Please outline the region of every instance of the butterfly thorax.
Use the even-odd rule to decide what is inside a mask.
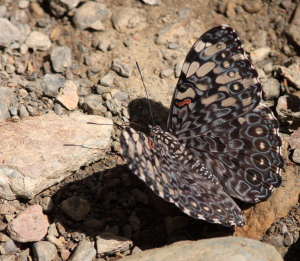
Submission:
[[[205,166],[190,150],[185,147],[185,145],[169,132],[163,131],[160,126],[156,126],[152,127],[150,124],[150,135],[153,139],[154,143],[161,145],[153,148],[157,149],[159,148],[164,148],[171,155],[172,159],[177,161],[184,165],[194,172],[200,173],[209,180],[215,182],[213,183],[218,183],[218,180]]]

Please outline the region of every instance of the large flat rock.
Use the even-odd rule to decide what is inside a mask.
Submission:
[[[252,261],[256,260],[263,261],[283,261],[281,256],[274,247],[256,240],[239,237],[226,237],[222,238],[217,238],[194,241],[181,241],[161,248],[148,250],[120,259],[123,261],[169,261],[173,260],[180,261],[186,260],[193,261],[206,261],[210,260],[235,261]]]
[[[16,123],[9,122],[0,124],[0,197],[10,200],[19,197],[27,198],[29,199],[45,189],[61,181],[84,165],[100,160],[104,154],[106,149],[110,144],[110,137],[113,126],[111,120],[100,116],[88,115],[84,115],[80,113],[74,113],[69,116],[58,116],[53,113],[35,117],[31,117]],[[87,124],[87,122],[91,122],[109,125],[97,125]]]

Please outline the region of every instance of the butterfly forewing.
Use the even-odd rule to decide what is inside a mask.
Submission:
[[[278,132],[278,123],[270,109],[259,104],[261,100],[261,85],[259,81],[257,72],[253,67],[245,54],[241,41],[234,30],[227,26],[219,26],[208,31],[196,42],[188,54],[184,63],[181,76],[175,90],[168,121],[168,130],[181,140],[218,178],[226,191],[232,196],[247,202],[256,202],[267,199],[271,194],[274,188],[281,184],[280,170],[283,166],[283,159],[280,154],[281,141]]]
[[[256,202],[267,199],[275,188],[279,186],[281,182],[280,171],[283,166],[283,159],[280,153],[281,140],[278,134],[278,123],[270,109],[260,103],[261,99],[261,86],[257,73],[246,56],[241,41],[234,30],[228,26],[224,25],[210,30],[200,37],[189,52],[184,63],[180,77],[174,93],[168,120],[168,133],[157,127],[151,127],[152,138],[127,127],[122,133],[121,140],[122,153],[130,169],[140,178],[157,194],[166,200],[175,204],[183,211],[194,218],[203,219],[213,223],[220,223],[226,226],[233,225],[244,225],[242,212],[230,196],[249,202]]]

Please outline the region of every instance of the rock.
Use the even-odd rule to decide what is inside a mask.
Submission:
[[[67,199],[62,202],[61,207],[62,212],[76,222],[78,222],[84,219],[87,214],[91,211],[91,207],[87,200],[81,198],[76,196],[74,196],[72,197]]]
[[[59,237],[59,234],[57,230],[56,225],[57,224],[53,223],[49,226],[48,231],[48,235],[52,235],[56,237]]]
[[[178,37],[183,37],[186,33],[185,27],[187,26],[189,22],[187,21],[181,21],[183,22],[176,23],[163,29],[158,32],[158,36],[156,40],[156,43],[159,44],[166,44],[171,43],[176,41]],[[205,30],[200,28],[199,32],[204,32]]]
[[[63,72],[71,66],[72,62],[72,53],[70,48],[66,46],[59,46],[53,48],[50,56],[52,63],[53,68],[55,72]]]
[[[79,97],[77,91],[77,86],[71,81],[66,81],[62,86],[60,89],[60,94],[56,97],[56,101],[57,101],[63,105],[63,106],[69,110],[73,110],[77,108],[77,105],[79,101]]]
[[[24,9],[28,7],[29,5],[29,1],[24,0],[20,0],[18,3],[18,7],[21,9]]]
[[[20,242],[32,242],[41,240],[47,233],[47,230],[50,225],[47,218],[43,213],[41,205],[34,205],[29,207],[19,214],[8,226],[8,232],[11,239]]]
[[[280,83],[277,79],[273,78],[271,78],[266,81],[267,82],[262,83],[264,93],[265,97],[266,100],[271,99],[278,98],[280,94]]]
[[[145,11],[140,9],[128,7],[118,7],[113,13],[111,18],[113,25],[116,30],[120,32],[129,34],[130,33],[144,29],[146,26],[146,15]]]
[[[12,88],[6,87],[0,87],[0,98],[1,96],[0,103],[0,122],[5,121],[10,116],[9,109],[14,102],[15,102],[16,96]]]
[[[188,218],[181,216],[177,216],[173,217],[168,217],[165,219],[166,227],[167,234],[170,235],[179,230],[185,229],[189,224],[190,222]]]
[[[112,87],[115,77],[115,74],[114,73],[110,73],[106,75],[101,78],[100,83],[102,86],[111,87]]]
[[[147,195],[143,192],[138,189],[134,189],[133,188],[132,193],[135,197],[137,201],[142,203],[146,205],[148,205],[149,202],[148,199]]]
[[[58,103],[55,103],[54,106],[53,111],[54,109],[54,112],[58,115],[62,115],[64,111],[63,107]]]
[[[11,239],[7,240],[4,244],[1,245],[3,245],[3,249],[5,253],[10,254],[10,253],[19,252],[22,246],[23,245],[19,242],[14,241]],[[14,258],[13,261],[15,260]],[[1,258],[1,255],[0,257]],[[1,259],[0,260],[2,261]]]
[[[175,67],[175,77],[178,78],[180,77],[183,64],[184,64],[185,59],[180,59],[182,60],[178,61]]]
[[[175,260],[179,261],[184,260],[195,260],[199,261],[216,260],[254,261],[252,260],[269,261],[283,261],[283,259],[273,246],[255,240],[239,237],[225,237],[221,238],[208,239],[195,241],[182,241],[160,248],[143,251],[134,255],[125,257],[119,260],[126,261],[132,261],[137,260],[141,261],[152,260],[160,261],[169,260]]]
[[[121,76],[128,78],[132,75],[133,69],[131,65],[127,63],[125,63],[119,60],[115,59],[112,63],[112,68],[110,68]]]
[[[33,49],[35,50],[46,51],[50,49],[51,47],[51,42],[48,36],[45,34],[41,32],[37,31],[32,31],[27,38],[25,42],[28,47]]]
[[[162,78],[165,78],[170,77],[174,75],[174,70],[171,68],[167,68],[169,69],[162,70],[160,74],[161,79]]]
[[[60,250],[64,249],[66,242],[63,242],[64,240],[63,237],[58,238],[53,235],[47,235],[47,240],[57,247],[58,250]],[[63,240],[61,240],[62,238]]]
[[[250,58],[254,65],[255,64],[259,62],[264,60],[271,52],[271,48],[269,47],[261,47],[263,48],[259,48],[254,51],[250,53]]]
[[[115,115],[119,114],[121,111],[121,106],[120,102],[116,99],[109,99],[111,100],[107,100],[106,103],[107,108]]]
[[[7,123],[1,127],[0,140],[0,174],[0,197],[11,200],[17,197],[31,198],[36,194],[61,181],[84,165],[97,161],[103,156],[105,147],[109,146],[111,132],[113,127],[110,119],[78,113],[73,113],[68,116],[58,116],[53,113],[35,117],[31,117],[26,120],[15,123]],[[87,122],[102,123],[103,126],[87,124]]]
[[[288,81],[294,85],[299,89],[300,89],[300,77],[299,73],[300,67],[298,63],[294,63],[288,67],[282,66],[274,66],[274,70],[281,76],[282,76],[288,80]]]
[[[57,252],[56,248],[52,243],[44,241],[42,241],[34,243],[32,249],[34,257],[35,255],[36,260],[50,261],[55,260],[55,259],[57,256]]]
[[[265,242],[275,247],[279,253],[283,256],[284,256],[287,250],[285,246],[283,244],[284,237],[281,235],[269,235],[271,236],[267,236],[264,238]]]
[[[96,238],[97,253],[97,257],[101,257],[107,255],[111,255],[115,254],[119,252],[121,253],[129,249],[133,246],[133,242],[125,237],[117,236],[113,234],[107,232],[103,232],[98,236]]]
[[[105,28],[103,24],[103,22],[104,22],[110,18],[111,14],[110,10],[106,7],[106,5],[101,3],[90,1],[88,1],[78,8],[75,12],[73,19],[75,26],[83,30],[89,28],[91,28],[95,30],[104,30]]]
[[[53,74],[45,74],[42,85],[43,93],[46,96],[53,97],[57,97],[59,94],[59,89],[65,84],[67,80],[62,76],[58,74],[57,75]]]
[[[261,1],[262,0],[254,1],[249,1],[249,0],[244,2],[243,7],[248,13],[256,13],[260,11],[263,7],[263,5]]]
[[[101,95],[91,94],[87,96],[86,96],[84,100],[84,102],[82,106],[84,110],[88,112],[89,114],[98,115],[105,115],[107,111],[106,107],[105,107],[102,105],[103,101]]]
[[[298,48],[300,47],[300,34],[299,30],[300,18],[300,5],[297,5],[296,9],[293,13],[293,17],[291,23],[286,27],[285,32],[287,35]]]
[[[148,5],[160,5],[162,2],[162,0],[143,0],[144,3]]]
[[[139,219],[134,211],[133,211],[131,215],[129,217],[129,223],[132,228],[133,231],[137,231],[141,229],[141,223],[140,219]]]
[[[103,60],[103,53],[99,52],[101,51],[97,51],[95,52],[94,52],[87,56],[85,56],[85,64],[89,66],[94,67],[100,65],[102,60]]]
[[[21,119],[29,117],[29,113],[26,108],[23,104],[21,104],[18,109],[18,113]]]
[[[11,43],[16,42],[17,42],[20,40],[21,36],[19,29],[14,25],[7,19],[5,18],[0,18],[0,46],[8,47]]]
[[[88,241],[85,239],[83,239],[76,248],[72,255],[71,256],[68,260],[69,261],[91,261],[95,259],[96,257],[96,250],[93,243]]]
[[[80,0],[58,0],[54,1],[49,1],[49,5],[51,12],[55,15],[53,16],[59,17],[63,16],[66,12],[73,9],[77,7],[77,5],[82,1]]]

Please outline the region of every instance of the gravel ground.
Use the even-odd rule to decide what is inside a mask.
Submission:
[[[100,115],[112,119],[115,123],[111,146],[107,151],[103,160],[82,168],[59,184],[53,186],[29,200],[20,198],[12,201],[0,199],[0,252],[3,256],[0,260],[44,260],[38,255],[47,249],[54,260],[67,260],[80,242],[99,241],[99,234],[106,232],[127,238],[128,242],[114,252],[97,253],[98,260],[116,260],[123,256],[183,240],[193,240],[233,235],[234,229],[193,219],[157,196],[128,170],[120,154],[119,138],[124,122],[134,122],[144,127],[151,122],[145,94],[135,62],[139,62],[148,91],[156,124],[165,128],[170,102],[183,60],[195,40],[208,29],[219,24],[228,24],[238,31],[246,50],[259,72],[267,105],[279,113],[282,134],[290,136],[298,127],[299,97],[299,31],[297,25],[300,14],[296,1],[289,0],[259,1],[230,0],[226,1],[179,1],[173,0],[157,1],[158,5],[151,6],[139,1],[84,1],[72,6],[72,1],[35,1],[23,0],[17,1],[1,0],[0,5],[0,44],[1,48],[0,79],[0,118],[2,122],[23,120],[27,118],[49,113],[64,115],[76,110],[89,114]],[[300,205],[296,204],[285,217],[275,221],[261,240],[273,245],[287,261],[299,260],[300,250],[299,232]],[[8,224],[23,210],[35,204],[40,204],[49,220],[51,230],[45,240],[38,242],[16,243],[8,232]],[[291,145],[287,162],[298,174],[297,146]],[[64,93],[60,93],[60,87],[68,81],[72,82]],[[50,241],[55,248],[38,243]],[[91,249],[87,242],[82,248]],[[292,103],[286,95],[294,99]]]

